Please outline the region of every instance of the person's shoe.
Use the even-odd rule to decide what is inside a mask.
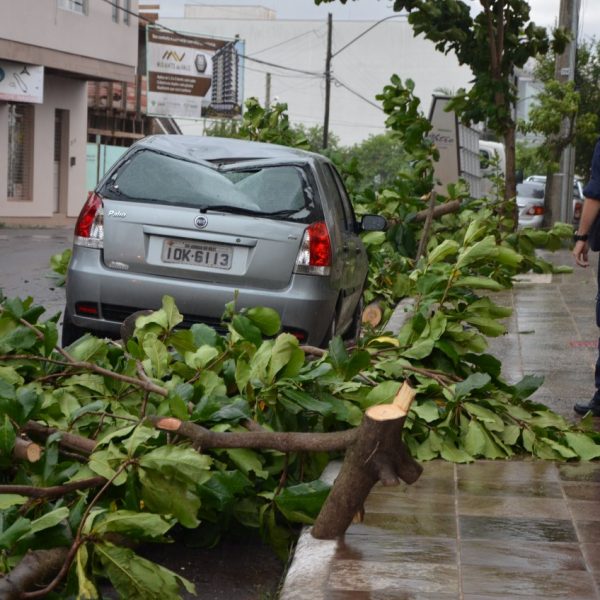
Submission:
[[[585,415],[589,412],[596,417],[600,417],[600,404],[592,401],[587,404],[580,404],[578,403],[574,405],[574,410],[577,414],[581,415]]]

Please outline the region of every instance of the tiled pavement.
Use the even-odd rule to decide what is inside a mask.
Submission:
[[[364,523],[352,525],[343,538],[335,541],[313,540],[307,528],[300,539],[279,600],[474,600],[547,598],[600,600],[600,462],[556,463],[527,458],[508,461],[480,461],[462,466],[439,461],[425,462],[423,475],[414,485],[391,488],[375,487],[368,499]],[[502,360],[506,380],[516,381],[526,374],[544,374],[545,383],[534,396],[570,420],[575,418],[571,408],[575,400],[585,400],[590,396],[598,335],[594,317],[596,287],[595,264],[588,269],[577,269],[572,275],[534,276],[496,299],[499,303],[512,306],[515,314],[507,320],[508,334],[491,343],[492,352]],[[572,264],[568,250],[545,257],[559,264]]]

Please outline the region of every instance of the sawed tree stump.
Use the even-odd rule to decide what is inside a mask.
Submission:
[[[334,539],[344,534],[352,522],[355,515],[363,513],[366,499],[373,486],[379,481],[386,486],[398,485],[400,479],[409,484],[414,483],[420,476],[423,469],[410,455],[401,438],[404,422],[415,394],[411,387],[405,383],[392,404],[372,406],[366,411],[355,440],[347,449],[344,461],[332,489],[321,510],[311,530],[313,537],[320,539]]]

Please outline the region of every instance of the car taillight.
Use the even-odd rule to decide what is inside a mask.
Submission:
[[[574,209],[574,213],[573,217],[576,219],[580,219],[581,215],[582,208],[582,204],[580,201],[576,201],[575,204]]]
[[[101,196],[91,191],[87,200],[80,212],[78,219],[75,226],[74,239],[74,244],[92,248],[103,248],[103,239],[104,235],[103,226],[103,206]]]
[[[328,230],[326,224],[322,221],[311,224],[305,231],[299,252],[296,261],[296,272],[308,274],[329,275],[331,266],[331,242]]]
[[[526,212],[527,215],[534,216],[544,215],[544,210],[543,206],[535,205],[537,206],[531,206]]]

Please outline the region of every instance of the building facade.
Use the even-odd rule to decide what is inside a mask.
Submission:
[[[0,5],[0,221],[10,223],[13,218],[21,222],[29,218],[39,225],[57,216],[76,217],[86,198],[86,146],[88,134],[88,81],[134,82],[138,52],[137,0],[4,0]]]

